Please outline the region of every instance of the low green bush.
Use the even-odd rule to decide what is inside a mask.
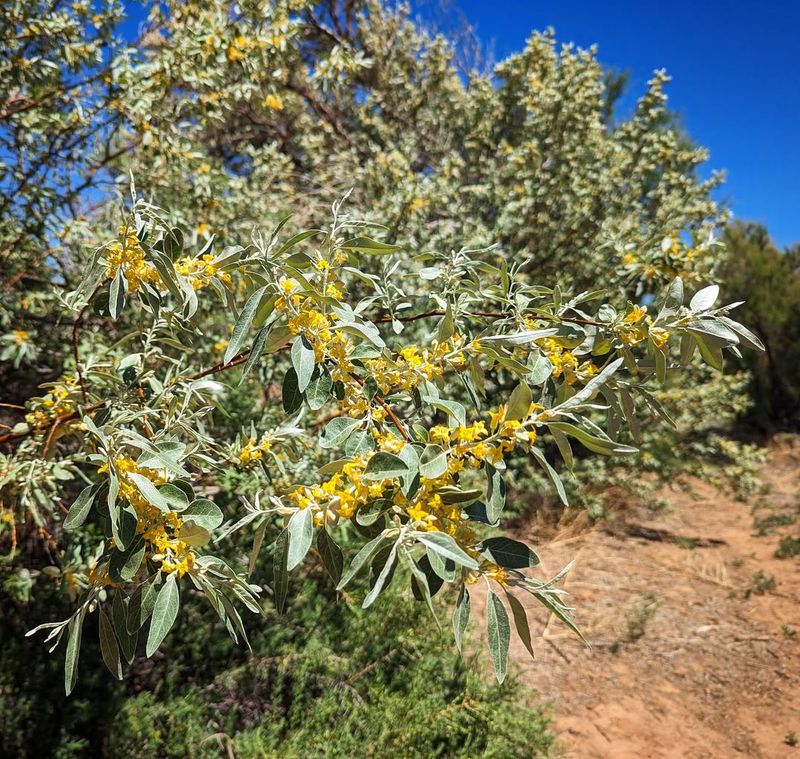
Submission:
[[[382,614],[371,614],[337,600],[326,584],[312,578],[296,581],[286,618],[269,618],[253,628],[252,655],[217,631],[214,612],[192,603],[168,645],[152,660],[141,659],[120,684],[111,680],[103,670],[97,639],[87,627],[81,663],[85,673],[71,698],[63,697],[61,663],[54,657],[34,656],[35,643],[3,623],[4,665],[0,677],[0,724],[6,757],[170,757],[393,757],[490,757],[498,759],[546,756],[553,742],[544,708],[528,705],[533,696],[515,681],[497,687],[476,659],[458,657],[449,638],[449,620],[442,619],[443,632],[438,631],[424,605],[391,593],[380,599]]]

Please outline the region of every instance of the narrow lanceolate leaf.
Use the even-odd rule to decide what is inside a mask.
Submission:
[[[296,371],[298,383],[298,389],[301,393],[305,391],[309,384],[315,367],[315,353],[312,347],[304,337],[300,336],[295,341],[292,347],[291,354],[292,365]]]
[[[119,648],[112,626],[111,622],[102,607],[99,607],[99,634],[101,649],[101,656],[106,666],[109,670],[118,680],[122,680],[122,671]]]
[[[138,587],[131,596],[128,602],[127,619],[127,630],[132,634],[136,633],[147,621],[152,613],[157,596],[159,587],[156,580],[160,577],[160,572],[151,580]]]
[[[223,360],[226,365],[242,350],[245,343],[256,312],[267,289],[266,285],[252,294],[246,303],[236,322],[228,345]]]
[[[571,446],[565,434],[560,430],[556,428],[550,428],[550,432],[558,448],[562,458],[569,471],[573,469],[574,462],[574,458]]]
[[[415,539],[430,549],[446,559],[450,559],[460,565],[470,569],[478,569],[478,562],[463,551],[451,536],[445,533],[439,532],[432,532],[428,533],[416,532],[411,534]]]
[[[158,648],[174,624],[179,608],[179,592],[176,578],[174,574],[170,574],[162,587],[158,592],[152,614],[146,645],[146,656],[150,657]]]
[[[500,684],[504,681],[507,669],[507,662],[510,639],[510,625],[507,612],[500,598],[491,589],[488,596],[487,611],[488,643],[497,679]]]
[[[547,589],[536,588],[530,591],[535,598],[546,607],[562,622],[583,640],[585,640],[580,630],[571,616],[570,611],[557,595]]]
[[[166,498],[160,492],[150,479],[142,475],[134,473],[129,473],[128,476],[134,483],[141,494],[149,503],[165,513],[169,510],[169,504]]]
[[[371,255],[385,255],[399,250],[399,246],[380,242],[365,236],[358,236],[342,243],[341,247],[347,250],[357,251]]]
[[[382,590],[390,576],[396,560],[397,550],[398,543],[395,543],[392,547],[381,570],[374,584],[362,603],[362,608],[368,608],[375,600]]]
[[[283,244],[277,252],[275,256],[280,256],[304,240],[316,235],[321,234],[321,230],[317,229],[309,229],[296,234],[283,243]]]
[[[69,627],[69,634],[66,651],[65,662],[65,677],[64,682],[66,695],[70,695],[76,683],[82,633],[82,627],[84,615],[84,610],[82,610],[70,620]]]
[[[569,505],[565,489],[559,475],[547,460],[543,452],[535,447],[531,447],[530,452],[537,460],[545,471],[553,484],[562,502],[565,506]]]
[[[63,524],[64,530],[71,530],[80,527],[85,521],[90,511],[93,501],[98,489],[94,486],[88,486],[82,490],[71,506]]]
[[[521,602],[512,594],[506,589],[506,598],[511,609],[516,629],[519,636],[532,658],[535,658],[535,655],[532,642],[532,638],[525,609]]]
[[[433,553],[426,553],[417,563],[413,559],[408,563],[412,570],[416,567],[429,598],[436,595],[445,581],[433,565],[433,562],[438,562],[438,569],[444,570],[445,564],[437,554]],[[450,572],[447,581],[452,582],[454,578],[454,572]],[[418,588],[412,587],[414,594],[418,597]],[[450,566],[455,566],[451,561]],[[443,570],[441,574],[446,574]],[[432,561],[431,556],[434,557]]]
[[[293,414],[301,408],[303,401],[303,395],[299,388],[297,373],[293,367],[286,372],[282,388],[282,402],[284,411],[288,414]]]
[[[463,636],[469,621],[470,611],[470,599],[469,594],[465,586],[462,586],[453,616],[453,626],[455,643],[460,652],[462,649]]]
[[[311,508],[297,510],[290,519],[287,527],[289,539],[289,544],[287,558],[287,571],[291,571],[302,562],[311,546],[313,535],[313,513]]]
[[[343,558],[342,551],[333,539],[328,534],[324,527],[318,534],[316,544],[324,566],[334,583],[338,583],[341,578],[343,567]]]
[[[442,582],[433,575],[426,575],[413,559],[409,558],[408,565],[412,575],[412,594],[416,600],[425,602],[434,619],[438,623],[432,601],[432,589],[430,584],[433,577],[437,582]]]
[[[253,369],[260,359],[264,350],[268,336],[270,331],[270,327],[266,326],[260,329],[255,338],[253,344],[251,351],[242,370],[240,380],[241,385],[245,379]]]
[[[760,338],[741,324],[727,317],[718,317],[720,321],[736,333],[742,345],[750,349],[762,351],[766,349]]]
[[[253,546],[251,550],[248,565],[248,577],[252,575],[255,569],[257,561],[266,532],[267,526],[267,522],[264,520],[257,530],[254,539]]]
[[[703,359],[708,365],[720,371],[722,370],[724,363],[722,352],[720,346],[712,347],[696,333],[694,335],[697,345]]]
[[[523,543],[506,537],[502,536],[485,539],[482,543],[480,549],[482,554],[495,563],[505,568],[520,569],[536,566],[539,562],[537,555]]]
[[[445,314],[442,318],[438,326],[437,333],[437,338],[440,343],[444,342],[450,339],[455,332],[455,324],[451,305],[448,304]]]
[[[505,418],[510,421],[522,419],[528,415],[532,401],[532,394],[529,386],[524,382],[520,382],[513,390],[509,399],[507,412]]]
[[[379,451],[371,457],[365,468],[363,475],[364,479],[377,480],[400,477],[408,473],[409,467],[405,461],[396,455],[387,452]]]
[[[381,534],[363,546],[353,559],[347,571],[337,585],[337,590],[343,589],[355,575],[377,552],[383,542],[386,538]]]
[[[506,334],[486,336],[480,338],[480,344],[501,345],[509,345],[513,346],[529,344],[542,338],[548,337],[558,332],[558,328],[548,328],[539,330],[529,330]]]
[[[284,529],[278,536],[275,543],[273,562],[273,590],[276,609],[278,613],[282,613],[285,605],[288,587],[288,579],[287,562],[289,542],[288,530]]]
[[[121,592],[115,592],[112,606],[112,622],[122,656],[128,664],[133,660],[138,639],[138,632],[130,633],[127,628],[128,605],[128,601]]]
[[[487,478],[487,488],[486,513],[488,521],[492,524],[496,524],[505,506],[506,494],[506,486],[503,478],[500,472],[491,465],[487,463],[485,466]]]
[[[126,582],[131,580],[139,570],[145,553],[145,542],[140,538],[128,546],[127,550],[123,552],[116,549],[112,552],[109,564],[109,575],[112,580],[116,582]]]
[[[124,276],[122,267],[119,267],[110,287],[109,298],[109,313],[115,322],[124,308],[127,288],[127,282]]]

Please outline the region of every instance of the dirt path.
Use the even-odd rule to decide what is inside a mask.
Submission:
[[[512,640],[513,670],[554,705],[555,727],[566,757],[661,758],[800,757],[800,747],[790,747],[792,732],[800,743],[800,556],[778,559],[774,554],[782,536],[800,536],[800,439],[776,445],[762,476],[770,491],[744,504],[700,481],[691,481],[693,493],[669,491],[672,507],[662,514],[643,513],[625,514],[626,523],[667,531],[674,535],[717,539],[725,544],[711,547],[631,537],[615,526],[610,535],[602,526],[576,538],[539,546],[550,573],[572,558],[577,559],[566,585],[580,625],[592,647],[588,649],[553,621],[536,641],[537,661],[532,663],[520,642]]]

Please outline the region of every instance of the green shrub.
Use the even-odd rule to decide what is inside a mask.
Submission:
[[[512,680],[501,687],[492,683],[477,659],[458,657],[446,631],[438,632],[423,605],[389,593],[380,600],[380,614],[370,614],[338,600],[312,579],[297,582],[286,618],[269,617],[253,630],[251,655],[214,629],[214,613],[199,604],[191,605],[162,653],[133,667],[122,684],[112,681],[103,670],[97,642],[87,628],[82,655],[83,676],[71,698],[63,697],[61,665],[57,658],[37,656],[38,645],[3,622],[4,653],[0,682],[0,728],[4,740],[3,757],[80,756],[201,757],[226,756],[230,747],[236,757],[261,757],[526,757],[546,755],[553,740],[545,710],[527,706],[533,695]]]
[[[722,274],[726,301],[746,301],[739,312],[740,317],[759,334],[767,350],[758,354],[747,352],[742,360],[752,374],[751,396],[755,404],[749,416],[763,431],[778,427],[797,428],[800,417],[800,378],[796,371],[786,371],[787,367],[800,367],[800,260],[797,248],[782,252],[774,245],[765,226],[751,223],[739,223],[731,226],[725,234],[727,257]]]

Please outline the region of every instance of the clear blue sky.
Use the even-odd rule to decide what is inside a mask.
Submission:
[[[674,77],[667,90],[670,107],[678,113],[692,138],[711,150],[710,168],[725,169],[729,176],[718,198],[727,202],[736,217],[764,222],[779,245],[800,241],[800,0],[589,0],[454,0],[483,42],[493,41],[496,59],[521,49],[531,30],[554,26],[559,42],[571,41],[583,47],[599,44],[599,59],[605,64],[630,73],[628,96],[639,95],[654,69],[664,68]],[[413,7],[425,16],[431,0],[419,0]]]

